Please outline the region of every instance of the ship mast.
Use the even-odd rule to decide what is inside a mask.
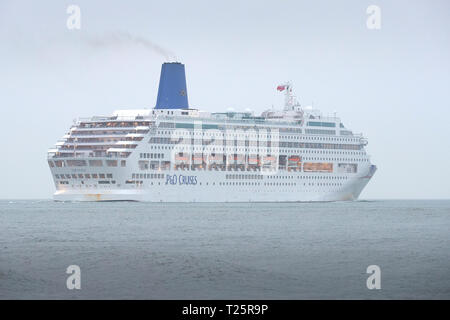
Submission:
[[[285,100],[284,111],[287,111],[294,110],[294,106],[298,106],[300,105],[293,94],[292,93],[292,86],[291,82],[287,82],[283,84],[278,86],[277,89],[279,91],[284,91],[285,96]]]

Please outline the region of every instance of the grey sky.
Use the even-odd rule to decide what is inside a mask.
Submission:
[[[186,65],[189,99],[190,105],[204,110],[219,111],[232,107],[236,110],[250,109],[259,112],[272,106],[281,106],[284,98],[275,89],[278,83],[291,79],[296,94],[303,105],[313,104],[327,115],[336,111],[346,125],[355,132],[362,132],[369,140],[368,150],[379,170],[363,192],[360,198],[450,198],[450,96],[450,1],[361,1],[79,1],[17,1],[1,0],[0,5],[0,88],[2,144],[0,198],[51,198],[54,188],[46,160],[46,152],[69,128],[75,117],[108,114],[119,108],[154,107],[161,63],[165,61],[163,52],[175,56]],[[366,8],[373,3],[381,8],[381,30],[369,30],[366,26]],[[81,7],[81,30],[66,29],[67,7],[70,3]]]

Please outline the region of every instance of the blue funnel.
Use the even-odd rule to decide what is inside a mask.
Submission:
[[[170,63],[164,63],[162,66],[159,85],[157,101],[156,104],[155,109],[180,109],[189,108],[188,101],[186,84],[185,71],[184,65],[178,62],[174,62]]]

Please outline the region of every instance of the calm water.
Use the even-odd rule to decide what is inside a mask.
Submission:
[[[347,299],[450,298],[450,201],[366,201],[342,203],[248,204],[160,204],[138,203],[57,203],[50,201],[0,201],[0,298],[70,299],[74,298],[201,299],[329,299],[342,298]],[[81,290],[67,290],[66,285],[66,267],[74,264],[81,267]],[[366,267],[374,264],[381,267],[381,290],[367,290],[366,285]]]

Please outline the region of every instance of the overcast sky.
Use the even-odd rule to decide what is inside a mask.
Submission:
[[[347,127],[366,136],[370,142],[366,148],[379,169],[360,197],[364,199],[385,198],[450,198],[450,1],[400,1],[396,0],[312,1],[192,1],[20,1],[0,0],[0,94],[2,150],[0,160],[0,198],[51,198],[54,187],[46,159],[47,149],[66,133],[75,118],[96,115],[108,115],[119,108],[151,108],[155,105],[161,63],[168,59],[177,59],[185,64],[190,105],[207,111],[242,110],[249,108],[258,113],[272,106],[281,107],[284,97],[276,91],[276,85],[287,80],[293,81],[295,94],[304,106],[312,104],[327,114],[337,113]],[[69,30],[66,25],[67,8],[72,3],[81,8],[81,30]],[[366,27],[367,7],[373,4],[381,8],[381,30],[371,30]]]

